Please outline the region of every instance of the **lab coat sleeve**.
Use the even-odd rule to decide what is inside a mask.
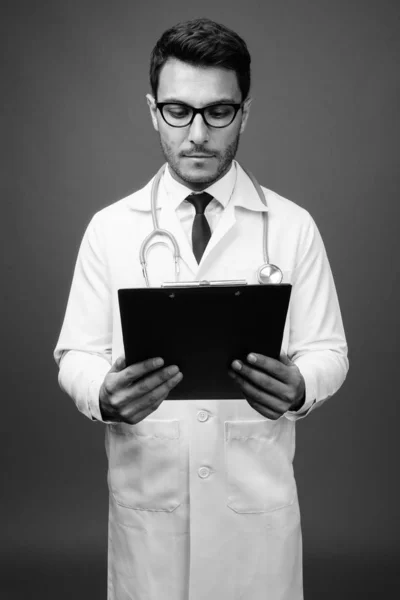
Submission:
[[[54,352],[54,357],[59,367],[59,385],[74,401],[78,409],[91,420],[102,421],[99,405],[99,390],[111,365],[112,325],[112,302],[103,243],[101,239],[101,228],[96,225],[96,214],[85,233],[79,250],[65,316],[58,342]]]
[[[288,355],[297,366],[304,377],[306,389],[305,403],[298,412],[288,411],[285,415],[290,421],[306,417],[313,408],[320,406],[339,389],[345,379],[348,369],[347,347],[341,314],[335,285],[322,238],[312,218],[308,214],[308,219],[299,249],[299,259],[294,270],[292,280],[292,292],[290,306],[290,329]]]

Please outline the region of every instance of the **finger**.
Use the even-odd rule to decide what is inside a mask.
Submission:
[[[255,402],[248,401],[249,405],[260,414],[266,418],[275,421],[281,417],[283,415],[266,408],[265,406],[259,403]]]
[[[114,373],[122,371],[126,366],[125,356],[121,354],[121,356],[117,358],[115,362],[113,364],[109,372],[110,373]]]
[[[124,419],[132,424],[137,423],[156,410],[163,400],[165,400],[169,393],[183,378],[183,374],[179,372],[167,381],[136,401],[132,401],[121,414]]]
[[[286,353],[282,352],[280,355],[280,360],[284,365],[289,366],[294,366],[295,363],[290,359],[289,358]]]
[[[134,415],[130,415],[124,419],[127,422],[132,425],[134,425],[142,421],[148,416],[152,414],[162,403],[164,400],[164,398],[161,398],[158,402],[158,403],[149,407],[138,413],[134,413]]]
[[[129,389],[129,398],[139,398],[144,397],[179,373],[179,367],[176,365],[171,365],[145,377],[133,383]]]
[[[253,383],[255,385],[262,390],[280,399],[284,400],[287,386],[279,380],[263,371],[250,366],[239,360],[234,360],[231,367],[242,377]]]
[[[269,374],[273,376],[280,381],[284,383],[288,381],[290,377],[288,371],[288,367],[280,361],[270,357],[255,353],[250,353],[247,357],[247,361],[253,366],[264,371]]]
[[[141,379],[132,382],[130,378],[126,376],[117,382],[113,382],[114,390],[114,394],[111,402],[116,410],[122,414],[124,408],[130,405],[134,401],[139,410],[143,403],[142,398],[152,392],[156,388],[173,377],[179,372],[179,368],[175,365],[159,370],[155,373],[149,374]]]
[[[158,357],[156,358],[151,358],[141,362],[129,366],[124,370],[122,385],[126,386],[131,384],[143,377],[147,374],[163,366],[164,362],[162,358]]]
[[[141,404],[143,408],[158,402],[158,400],[166,398],[169,393],[183,378],[183,374],[179,371],[175,375],[157,387],[152,390],[141,398]]]
[[[280,415],[287,411],[288,407],[287,403],[264,391],[259,388],[251,382],[243,378],[239,375],[231,371],[228,372],[234,380],[238,384],[249,403],[257,403],[263,406],[266,411]]]

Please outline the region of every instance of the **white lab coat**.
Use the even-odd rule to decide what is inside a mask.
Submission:
[[[302,548],[299,507],[292,465],[295,449],[295,423],[338,390],[348,371],[347,348],[334,282],[320,235],[308,211],[264,188],[268,205],[270,261],[282,267],[285,281],[294,284],[282,348],[298,366],[306,382],[306,403],[299,413],[287,413],[276,421],[265,419],[244,400],[164,401],[154,413],[137,425],[106,424],[106,449],[109,461],[108,481],[110,493],[108,587],[108,600],[301,600],[302,596]],[[55,351],[61,388],[73,398],[79,410],[92,419],[101,419],[98,402],[99,389],[113,361],[124,352],[116,290],[127,287],[145,287],[138,256],[141,242],[152,229],[150,209],[150,183],[141,190],[97,213],[89,224],[81,244],[62,331]],[[245,279],[256,284],[256,270],[263,263],[262,222],[263,206],[249,178],[238,164],[236,189],[213,234],[199,266],[174,210],[170,210],[160,187],[159,210],[160,226],[174,233],[181,251],[181,280]],[[148,253],[149,271],[152,286],[173,278],[173,263],[166,247],[156,246]],[[274,316],[266,313],[259,321],[268,336],[268,322]],[[191,315],[181,315],[190,325]]]

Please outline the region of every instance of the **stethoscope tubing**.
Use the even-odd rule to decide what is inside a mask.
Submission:
[[[173,246],[174,250],[173,254],[175,266],[175,276],[177,281],[180,273],[179,264],[181,257],[178,243],[172,233],[159,227],[157,215],[157,200],[159,187],[162,176],[167,165],[165,163],[156,174],[153,180],[151,190],[151,212],[153,225],[153,229],[145,238],[140,246],[139,257],[142,268],[144,278],[147,286],[150,287],[149,278],[148,278],[146,257],[149,249],[151,240],[156,236],[163,236],[168,238]],[[276,281],[271,283],[279,283],[282,279],[282,273],[278,266],[269,263],[268,244],[268,210],[263,213],[263,246],[264,264],[258,269],[258,278],[260,283],[269,283],[265,281],[261,281],[260,274],[264,269],[271,270],[276,276]],[[267,207],[267,201],[260,185],[252,173],[242,167],[252,182],[262,203]]]

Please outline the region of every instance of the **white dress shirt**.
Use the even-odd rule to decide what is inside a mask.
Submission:
[[[164,173],[161,184],[164,188],[169,205],[176,211],[179,220],[190,244],[192,244],[192,228],[195,215],[195,209],[193,205],[185,199],[194,191],[175,180],[171,173],[168,166]],[[207,206],[205,210],[205,214],[212,234],[215,230],[218,222],[224,210],[227,206],[232,196],[233,191],[235,187],[237,175],[236,164],[233,162],[228,172],[219,180],[203,190],[214,197]]]

